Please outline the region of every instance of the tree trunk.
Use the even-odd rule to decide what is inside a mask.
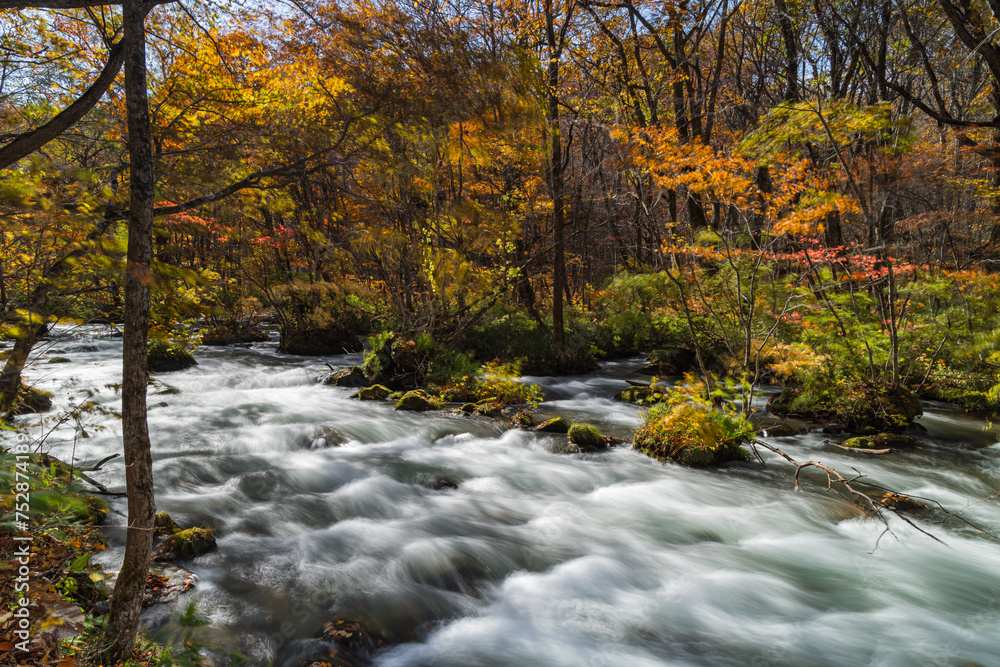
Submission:
[[[130,195],[129,228],[125,285],[125,312],[124,316],[122,404],[124,454],[128,503],[127,533],[123,563],[113,594],[104,637],[103,662],[112,665],[131,657],[139,624],[142,598],[147,577],[152,545],[152,530],[155,511],[150,445],[146,415],[147,359],[147,339],[149,323],[154,185],[153,163],[147,94],[144,25],[146,6],[138,0],[130,0],[123,5],[123,24],[126,49],[125,80],[130,166]]]
[[[557,39],[554,22],[554,12],[551,2],[547,1],[545,6],[548,50],[547,85],[547,118],[549,126],[550,154],[549,174],[553,206],[552,216],[554,256],[553,261],[553,304],[552,308],[553,326],[553,351],[560,365],[564,365],[566,358],[564,331],[564,292],[566,284],[564,228],[565,224],[563,159],[561,148],[560,113],[558,106],[559,60],[561,49],[561,39]]]

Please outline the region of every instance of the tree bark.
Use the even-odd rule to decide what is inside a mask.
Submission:
[[[147,341],[150,313],[150,296],[154,183],[152,148],[147,94],[144,19],[148,7],[137,0],[133,0],[123,5],[124,40],[126,45],[125,79],[130,169],[130,209],[126,272],[123,350],[122,415],[128,510],[126,543],[123,564],[112,596],[102,655],[105,665],[127,660],[133,652],[151,553],[153,520],[155,512],[150,444],[146,417]]]
[[[549,177],[553,204],[552,218],[554,255],[553,262],[553,352],[561,366],[566,362],[564,315],[564,292],[566,283],[564,226],[565,228],[565,192],[560,125],[560,111],[558,105],[558,89],[560,69],[560,58],[566,30],[571,17],[572,10],[567,12],[564,25],[557,36],[555,28],[555,18],[552,0],[545,0],[545,13],[548,54],[547,79],[547,115],[550,145]]]

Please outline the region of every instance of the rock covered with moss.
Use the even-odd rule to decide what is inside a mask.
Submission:
[[[916,439],[910,436],[896,433],[881,433],[874,435],[856,436],[843,441],[842,446],[850,448],[869,449],[911,448],[916,446],[918,443]]]
[[[149,343],[148,354],[148,364],[150,372],[171,372],[185,369],[198,364],[191,353],[181,347],[159,339],[154,339]]]
[[[751,427],[739,418],[724,414],[706,405],[683,403],[676,405],[661,404],[651,408],[642,427],[635,432],[634,447],[646,454],[661,461],[672,460],[686,465],[701,466],[713,465],[735,460],[743,460],[749,457],[748,451],[739,445],[746,440]]]
[[[154,536],[159,537],[166,537],[177,533],[183,530],[174,520],[169,513],[163,511],[155,513],[154,520]]]
[[[426,411],[439,409],[439,403],[435,398],[420,390],[407,391],[395,404],[395,410],[408,411]]]
[[[37,413],[43,413],[51,409],[54,395],[50,392],[42,390],[26,385],[22,385],[18,391],[16,402],[14,403],[12,415],[21,415]]]
[[[599,429],[595,426],[588,424],[575,424],[568,429],[568,437],[570,442],[584,450],[592,450],[606,448],[607,444]]]
[[[820,420],[831,420],[841,423],[848,432],[871,434],[902,431],[912,424],[915,418],[923,414],[919,398],[907,388],[902,386],[895,388],[858,383],[821,388],[815,387],[786,389],[778,395],[773,396],[767,405],[774,414],[782,416],[793,415]]]
[[[571,425],[567,420],[561,417],[556,417],[545,421],[535,427],[535,430],[540,432],[559,433],[563,433],[564,434],[569,432]]]
[[[195,527],[177,532],[165,538],[153,555],[153,559],[159,561],[167,561],[188,560],[210,552],[217,548],[215,536],[209,528]]]
[[[351,397],[360,400],[385,400],[392,394],[391,390],[383,385],[377,384],[361,389]]]

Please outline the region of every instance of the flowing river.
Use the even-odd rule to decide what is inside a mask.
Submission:
[[[912,514],[915,524],[941,543],[890,515],[891,533],[825,488],[825,478],[805,473],[797,491],[791,466],[774,456],[710,471],[661,464],[625,446],[597,454],[562,454],[563,436],[502,429],[489,420],[442,413],[396,413],[390,404],[350,400],[351,390],[317,384],[328,369],[358,363],[360,357],[298,358],[280,354],[272,341],[246,349],[200,347],[194,369],[156,375],[148,396],[157,504],[183,525],[209,525],[219,538],[219,550],[184,564],[201,578],[198,587],[175,603],[180,608],[191,599],[212,620],[202,639],[248,657],[251,665],[302,665],[324,621],[356,617],[381,630],[389,641],[374,657],[378,666],[821,665],[1000,665],[1000,543],[937,510]],[[801,461],[817,459],[849,474],[854,467],[900,493],[936,499],[985,531],[1000,535],[1000,445],[984,423],[943,405],[926,406],[920,449],[883,456],[855,454],[832,447],[820,433],[768,440]],[[109,409],[119,409],[120,339],[65,330],[39,348],[29,379],[57,396],[47,420],[88,398]],[[542,385],[547,399],[538,412],[594,422],[606,433],[624,436],[641,422],[642,409],[610,400],[640,364],[634,360],[608,363],[592,376],[529,379]],[[74,439],[69,423],[56,429],[45,446],[63,460],[95,461],[120,449],[120,423],[111,415],[83,415],[87,438]],[[120,458],[93,475],[109,487],[124,487]],[[122,531],[111,526],[105,562],[114,567],[121,555]],[[163,624],[168,610],[154,607],[145,617],[152,628]],[[341,432],[347,442],[335,447],[322,440],[327,427]],[[124,500],[115,500],[110,524],[123,524]],[[72,363],[46,364],[52,356],[69,357]]]

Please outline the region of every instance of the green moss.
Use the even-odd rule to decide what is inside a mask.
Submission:
[[[869,449],[904,448],[915,447],[918,443],[916,439],[910,436],[893,433],[880,433],[876,435],[867,435],[850,438],[842,443],[843,447]]]
[[[775,415],[797,415],[814,419],[831,419],[842,423],[848,431],[859,433],[898,432],[910,425],[916,417],[922,414],[919,398],[905,387],[894,388],[857,383],[837,385],[822,389],[814,387],[785,389],[780,395],[772,397],[769,406]]]
[[[535,428],[536,431],[555,433],[568,433],[570,429],[571,425],[567,420],[561,417],[557,417],[544,421]]]
[[[425,411],[439,409],[438,401],[434,398],[419,390],[414,390],[405,393],[395,404],[395,410],[412,411]]]
[[[165,561],[188,560],[212,551],[216,548],[216,539],[211,530],[201,527],[195,527],[180,531],[169,536],[163,541],[154,556],[154,560]]]
[[[386,400],[390,395],[390,390],[383,385],[377,384],[360,390],[352,397],[362,400]]]
[[[574,424],[568,431],[568,437],[570,442],[583,448],[591,449],[607,447],[605,441],[598,428],[589,424]]]
[[[178,525],[168,513],[164,511],[159,511],[154,517],[154,536],[169,536],[181,532],[182,528]]]
[[[169,372],[182,370],[198,364],[190,352],[181,347],[159,339],[154,339],[149,342],[148,359],[149,371],[154,372]]]
[[[748,452],[738,445],[750,434],[752,428],[746,420],[721,413],[710,407],[688,403],[673,406],[665,405],[654,406],[646,416],[645,423],[635,434],[634,447],[652,457],[662,461],[673,460],[686,465],[701,466],[717,464],[732,460],[742,460],[748,458]]]
[[[47,363],[52,364],[56,364],[71,363],[71,360],[69,358],[61,357],[54,357],[49,359]]]

